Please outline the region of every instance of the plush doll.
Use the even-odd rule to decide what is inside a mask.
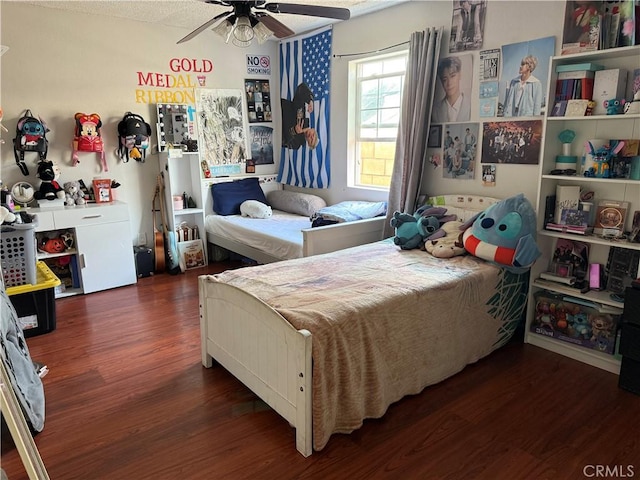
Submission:
[[[59,178],[60,172],[57,166],[52,161],[44,160],[39,162],[38,166],[37,175],[40,178],[41,182],[39,189],[35,194],[35,198],[39,200],[47,199],[45,200],[65,199],[65,193],[63,189],[59,184],[57,180]]]
[[[430,238],[425,241],[425,250],[436,258],[451,258],[455,256],[462,255],[466,252],[462,242],[462,237],[463,231],[461,228],[463,224],[457,221],[450,221],[444,223],[441,228],[446,235],[442,237],[435,239]]]
[[[402,249],[413,249],[423,245],[428,238],[434,239],[444,236],[445,232],[440,229],[443,223],[456,219],[456,215],[445,215],[447,209],[442,207],[434,207],[430,205],[424,205],[417,210],[413,215],[398,212],[394,212],[394,215],[389,224],[396,229],[396,234],[394,238],[394,243]]]
[[[84,205],[86,202],[84,193],[80,187],[80,183],[77,181],[69,181],[64,183],[65,201],[65,205],[69,206],[80,205]]]
[[[535,241],[536,225],[536,216],[533,208],[523,194],[519,194],[496,203],[492,205],[468,221],[463,226],[471,224],[471,227],[466,229],[463,235],[463,244],[466,250],[471,254],[506,268],[514,273],[523,273],[530,267],[541,254]]]
[[[615,99],[605,100],[602,105],[607,109],[606,114],[608,115],[615,115],[623,113],[623,107],[626,102],[624,98],[621,99]]]

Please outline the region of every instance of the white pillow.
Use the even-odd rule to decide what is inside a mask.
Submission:
[[[274,209],[286,212],[300,215],[310,217],[320,209],[326,206],[325,200],[318,196],[310,194],[303,193],[284,190],[275,190],[267,193],[267,200]]]
[[[263,203],[256,200],[245,200],[240,206],[240,212],[243,217],[258,218],[263,219],[272,217],[272,211],[271,207]]]

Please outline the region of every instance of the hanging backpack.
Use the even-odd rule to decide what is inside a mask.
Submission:
[[[151,133],[151,126],[144,120],[142,116],[129,112],[127,112],[119,123],[118,128],[119,139],[118,154],[123,162],[127,163],[131,157],[140,162],[145,162],[146,149],[149,147],[149,141]]]
[[[75,137],[73,143],[73,149],[72,158],[74,167],[79,161],[78,152],[95,152],[100,154],[100,159],[103,171],[108,171],[108,167],[106,163],[103,141],[100,130],[102,123],[99,115],[95,113],[89,114],[79,112],[75,114]]]
[[[26,164],[24,161],[24,152],[34,152],[38,153],[38,161],[46,160],[48,149],[48,142],[46,138],[46,133],[49,132],[45,122],[40,118],[35,118],[30,109],[27,109],[22,117],[19,118],[16,128],[16,136],[13,141],[14,145],[14,152],[15,160],[23,175],[28,176],[29,172]]]

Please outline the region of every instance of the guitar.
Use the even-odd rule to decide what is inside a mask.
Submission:
[[[155,266],[155,273],[163,272],[165,269],[165,260],[164,237],[163,232],[158,229],[156,222],[156,212],[159,211],[155,202],[160,200],[160,186],[158,183],[156,186],[152,204],[153,225],[154,233],[154,244]]]
[[[165,236],[164,243],[166,259],[166,266],[167,272],[173,275],[184,272],[180,265],[175,232],[171,230],[168,226],[166,211],[164,183],[164,178],[162,172],[158,176],[158,184],[160,191],[160,204],[161,216],[164,226],[165,224],[164,232]]]

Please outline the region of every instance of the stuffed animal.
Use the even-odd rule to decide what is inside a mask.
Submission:
[[[462,242],[462,237],[463,231],[461,228],[463,224],[457,221],[450,221],[444,223],[441,228],[445,233],[446,235],[437,239],[430,238],[426,240],[425,245],[426,251],[435,257],[440,258],[451,258],[455,256],[462,255],[466,252]]]
[[[624,98],[620,99],[615,99],[605,100],[602,105],[607,109],[606,115],[614,115],[621,114],[623,110],[623,107],[626,102]]]
[[[416,248],[424,243],[424,241],[440,227],[439,221],[434,216],[423,217],[417,212],[413,215],[396,211],[390,221],[390,225],[395,229],[394,244],[400,246],[401,249],[407,250]]]
[[[245,200],[240,206],[240,212],[243,217],[256,218],[262,218],[260,219],[270,218],[272,215],[272,208],[269,206],[259,201],[255,200]]]
[[[491,205],[481,213],[473,217],[462,226],[471,224],[471,228],[467,228],[463,235],[463,244],[466,250],[473,255],[501,266],[514,273],[523,273],[530,267],[541,254],[535,241],[536,225],[536,218],[534,210],[530,203],[522,193]]]
[[[65,198],[65,193],[63,189],[59,184],[57,180],[60,174],[60,170],[54,162],[45,160],[39,162],[38,166],[37,175],[40,178],[41,182],[39,189],[35,194],[35,198],[39,200],[55,200],[56,198],[63,199]]]
[[[65,205],[69,206],[80,205],[84,205],[86,202],[84,193],[80,187],[80,183],[77,181],[68,181],[63,184],[65,195]]]

